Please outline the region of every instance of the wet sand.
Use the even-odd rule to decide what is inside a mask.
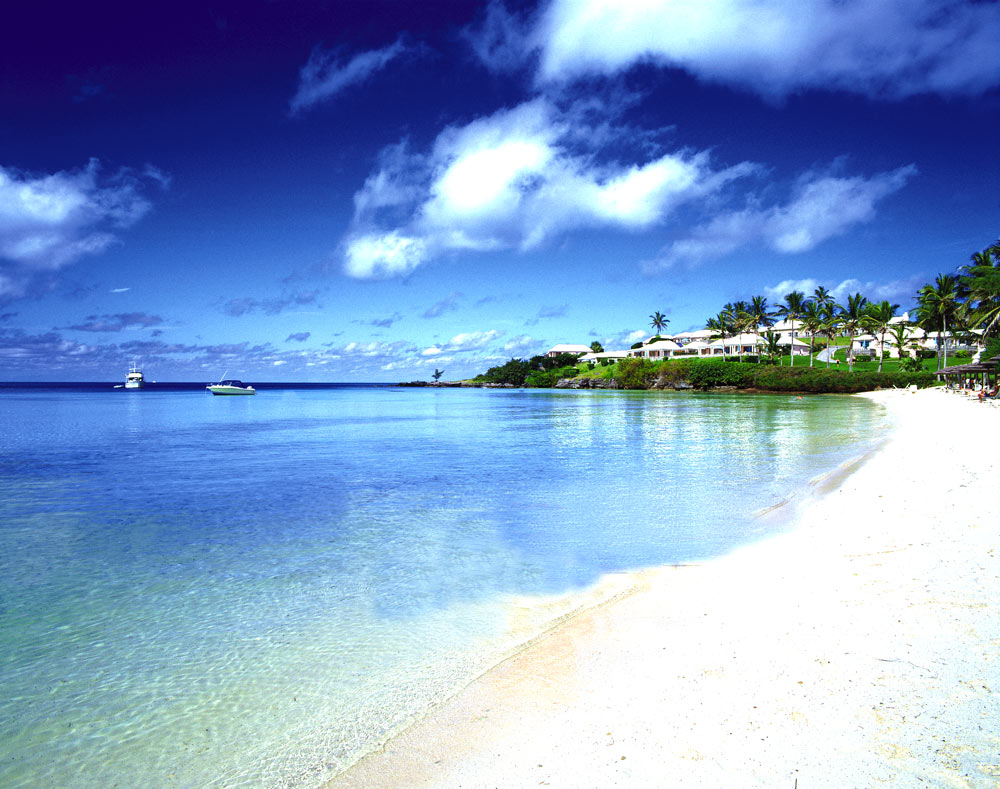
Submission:
[[[888,409],[893,426],[887,443],[843,480],[800,506],[794,529],[707,563],[639,573],[636,591],[573,617],[473,683],[328,785],[332,787],[508,787],[711,786],[744,787],[1000,786],[1000,417],[1000,408],[931,390],[866,394]]]

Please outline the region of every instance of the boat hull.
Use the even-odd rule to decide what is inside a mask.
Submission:
[[[257,392],[252,387],[240,388],[241,387],[219,386],[208,386],[207,389],[214,395],[234,396],[245,395],[253,395]]]

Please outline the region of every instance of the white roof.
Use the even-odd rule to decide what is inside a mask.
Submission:
[[[630,351],[606,351],[597,353],[591,352],[586,354],[579,359],[582,361],[594,361],[602,359],[623,359],[628,357]]]
[[[678,333],[672,336],[675,339],[691,339],[704,340],[710,338],[714,332],[709,329],[705,329],[701,330],[689,331]]]
[[[682,346],[672,340],[664,339],[655,342],[643,345],[642,350],[676,350],[681,349]]]
[[[699,350],[711,347],[709,343],[702,340],[695,340],[682,347],[685,349],[689,349]]]
[[[808,347],[808,343],[805,342],[797,338],[790,338],[786,336],[782,336],[779,340],[779,345],[791,345],[804,347]]]
[[[578,344],[557,344],[550,349],[547,353],[589,353],[593,351],[589,346]]]
[[[736,345],[747,345],[764,344],[764,340],[759,335],[750,333],[746,333],[725,338],[724,344],[727,346]],[[720,339],[711,343],[711,347],[721,347],[724,341]]]

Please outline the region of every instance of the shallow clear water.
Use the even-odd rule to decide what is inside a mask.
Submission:
[[[591,585],[605,573],[712,556],[759,536],[766,527],[751,515],[868,448],[883,430],[879,408],[859,398],[657,393],[370,388],[263,391],[253,398],[217,398],[198,391],[0,390],[0,786],[312,786],[511,649],[511,601],[525,596],[561,594]],[[550,612],[538,614],[516,637],[542,626]]]

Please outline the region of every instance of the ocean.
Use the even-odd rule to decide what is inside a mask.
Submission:
[[[646,392],[448,389],[365,386],[260,386],[256,397],[212,397],[201,386],[159,385],[140,391],[114,390],[111,384],[0,385],[0,787],[225,787],[316,786],[585,601],[602,579],[652,566],[709,559],[783,527],[782,517],[758,517],[760,511],[812,495],[810,482],[871,449],[885,432],[881,408],[859,397]]]

